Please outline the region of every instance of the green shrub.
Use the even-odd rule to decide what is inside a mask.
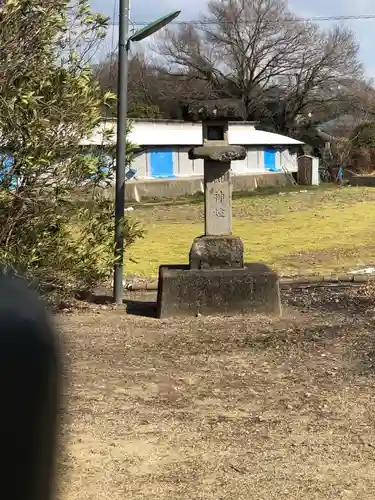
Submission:
[[[113,229],[114,225],[113,215],[114,211],[113,203],[96,194],[94,201],[86,207],[74,203],[61,201],[57,207],[53,200],[41,200],[37,203],[26,203],[19,207],[19,217],[12,216],[13,201],[11,196],[3,196],[0,202],[0,265],[5,272],[24,276],[44,293],[53,293],[53,301],[58,297],[65,299],[77,291],[89,291],[109,278],[112,272],[114,261]],[[139,237],[143,237],[143,231],[138,222],[132,222],[125,218],[125,247],[129,246]]]
[[[114,262],[114,205],[102,196],[103,181],[109,183],[113,180],[113,167],[104,172],[101,168],[104,156],[112,150],[104,146],[100,152],[92,149],[83,154],[81,143],[100,123],[102,106],[112,104],[115,98],[111,93],[103,95],[91,72],[90,61],[85,57],[105,35],[108,19],[91,13],[87,0],[77,0],[75,4],[67,0],[13,0],[2,7],[0,19],[0,48],[2,55],[0,62],[0,152],[10,152],[15,161],[5,168],[0,167],[0,265],[4,271],[24,276],[44,292],[54,291],[54,297],[65,297],[75,290],[91,290],[111,274]],[[126,221],[126,246],[131,245],[143,232],[138,223]],[[131,158],[132,146],[128,144],[128,163]],[[84,199],[78,199],[80,192]]]

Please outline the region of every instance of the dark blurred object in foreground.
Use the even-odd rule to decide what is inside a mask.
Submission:
[[[60,388],[60,364],[59,349],[56,336],[42,302],[38,298],[22,281],[0,275],[0,393],[1,397],[0,418],[1,448],[4,463],[0,469],[0,483],[5,496],[14,500],[49,500],[55,496],[54,474],[56,461],[57,429]]]

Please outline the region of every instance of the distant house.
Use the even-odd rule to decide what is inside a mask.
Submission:
[[[203,176],[203,160],[189,160],[188,152],[191,147],[203,144],[203,132],[202,123],[197,123],[182,121],[158,120],[132,120],[132,129],[128,139],[138,147],[131,167],[136,170],[137,179],[165,179],[199,177]],[[232,161],[232,170],[234,175],[255,175],[287,171],[292,172],[297,172],[297,155],[302,142],[289,137],[259,130],[253,122],[229,122],[228,140],[230,144],[244,146],[247,150],[247,157],[244,161]],[[110,141],[115,141],[116,124],[113,119],[104,120],[101,125],[92,135],[82,142],[83,146],[100,146],[107,142],[107,132],[113,132]]]

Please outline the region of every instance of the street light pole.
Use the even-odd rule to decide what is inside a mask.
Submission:
[[[115,250],[114,281],[113,298],[116,303],[121,304],[123,299],[124,236],[125,192],[126,139],[127,118],[128,96],[127,98],[128,82],[128,56],[130,43],[141,41],[153,34],[168,24],[180,14],[180,11],[175,11],[164,16],[151,23],[139,30],[129,37],[130,0],[120,0],[119,31],[118,85],[117,124],[116,165],[115,214]]]
[[[117,114],[117,134],[116,157],[116,181],[115,204],[115,252],[114,275],[114,299],[116,303],[122,303],[123,297],[123,276],[124,254],[124,227],[125,199],[125,180],[126,146],[127,112],[128,63],[129,33],[129,20],[130,0],[120,0],[119,25],[119,46],[118,69],[118,91]]]

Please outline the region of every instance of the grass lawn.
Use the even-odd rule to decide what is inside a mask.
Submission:
[[[249,196],[233,199],[233,233],[241,237],[245,246],[246,260],[250,261],[258,260],[272,265],[281,275],[300,274],[315,271],[319,273],[348,270],[354,267],[370,265],[375,262],[375,190],[370,188],[322,188],[303,192]],[[127,256],[126,271],[128,275],[149,276],[156,276],[160,264],[186,264],[192,240],[203,233],[203,202],[192,202],[181,204],[166,204],[137,208],[133,216],[142,222],[147,232],[144,239],[139,241],[132,247]]]

